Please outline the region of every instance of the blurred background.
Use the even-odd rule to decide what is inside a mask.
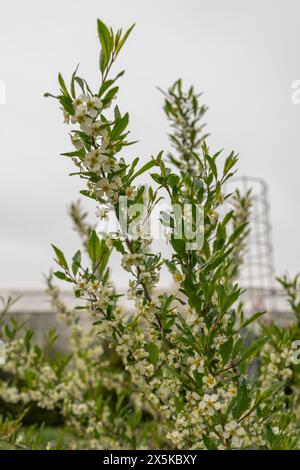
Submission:
[[[96,25],[97,17],[115,28],[121,26],[125,29],[135,22],[136,27],[115,67],[115,72],[126,68],[126,74],[120,81],[119,103],[122,112],[129,111],[132,138],[140,142],[129,149],[126,158],[140,157],[142,161],[162,150],[168,150],[168,126],[162,111],[162,97],[155,87],[167,88],[180,76],[188,87],[192,83],[198,91],[204,92],[203,100],[210,107],[206,117],[210,148],[217,150],[224,147],[224,156],[233,149],[240,154],[238,175],[261,178],[269,188],[267,197],[268,217],[272,229],[268,230],[268,241],[274,248],[272,263],[276,275],[287,271],[293,276],[299,269],[299,197],[300,106],[293,102],[293,83],[300,78],[300,61],[298,51],[300,40],[299,20],[300,4],[297,0],[253,0],[249,2],[237,0],[169,0],[148,2],[135,0],[88,1],[70,0],[45,2],[17,0],[2,4],[0,18],[0,82],[6,96],[0,105],[1,170],[0,175],[0,293],[15,290],[38,293],[44,288],[43,273],[47,273],[53,264],[50,243],[57,245],[70,257],[79,245],[67,212],[68,205],[79,197],[82,181],[67,176],[73,169],[71,161],[58,155],[73,149],[57,102],[43,97],[44,92],[58,92],[57,73],[61,72],[67,82],[78,62],[80,74],[94,87],[98,82],[98,61],[99,47]],[[125,288],[128,281],[120,269],[114,267],[114,279],[118,286]],[[84,202],[94,217],[95,206]]]

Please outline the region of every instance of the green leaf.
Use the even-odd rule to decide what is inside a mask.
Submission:
[[[65,110],[65,111],[71,115],[74,115],[75,113],[72,102],[72,99],[68,96],[62,95],[58,97],[59,101]]]
[[[105,81],[102,83],[98,93],[98,96],[101,97],[110,86],[119,78],[124,75],[125,71],[121,71],[121,72],[117,74],[117,76],[113,79],[112,79]]]
[[[276,444],[278,440],[278,436],[275,435],[273,431],[271,426],[268,424],[267,423],[265,430],[265,434],[264,432],[267,441],[268,441],[271,447],[275,444]]]
[[[110,89],[103,98],[103,103],[109,102],[114,98],[117,93],[119,89],[119,87],[114,87]]]
[[[148,162],[144,165],[132,176],[128,182],[128,184],[131,184],[135,178],[136,178],[144,173],[149,170],[157,164],[155,160],[154,159]]]
[[[210,300],[208,299],[209,295],[209,285],[205,276],[200,272],[199,274],[200,284],[201,287],[204,295],[206,299],[206,300]]]
[[[72,259],[72,271],[74,275],[75,277],[77,273],[80,266],[81,260],[81,253],[79,249],[74,255]]]
[[[233,347],[232,354],[232,359],[235,359],[240,352],[241,349],[244,341],[245,340],[241,337],[239,337],[235,342]]]
[[[72,75],[71,80],[71,93],[73,100],[76,96],[75,85],[75,79],[76,75],[79,65],[80,64],[78,64],[75,70]]]
[[[135,168],[138,162],[139,162],[139,158],[137,156],[133,161],[131,165],[127,175],[126,174],[127,178],[127,182],[129,180],[134,173]]]
[[[97,198],[95,195],[91,194],[89,190],[79,190],[80,194],[84,195],[84,196],[94,200],[98,199]],[[99,198],[99,201],[103,203],[105,203],[105,201],[101,198]]]
[[[60,271],[57,271],[53,273],[58,279],[64,280],[68,282],[73,282],[73,280],[67,276],[66,275],[65,273]]]
[[[237,162],[237,156],[232,152],[226,159],[224,165],[223,172],[225,176]]]
[[[261,394],[258,400],[258,403],[260,403],[266,400],[271,397],[275,394],[282,388],[286,385],[286,382],[280,381],[282,382],[277,382],[273,384],[261,393]]]
[[[238,362],[242,362],[251,357],[257,355],[257,354],[266,342],[268,340],[268,336],[264,336],[264,337],[259,338],[252,343],[246,350],[242,356],[241,360]]]
[[[149,353],[150,362],[154,365],[157,363],[159,356],[159,350],[158,346],[154,343],[150,343],[147,345],[147,349]]]
[[[14,335],[14,332],[9,328],[7,324],[5,324],[3,328],[4,330],[5,336],[10,339],[13,339]]]
[[[88,241],[87,248],[90,258],[93,263],[97,262],[101,254],[101,250],[100,243],[97,233],[93,230],[90,237]]]
[[[247,383],[244,379],[240,385],[239,385],[235,402],[232,413],[234,419],[239,419],[244,412],[250,407],[251,403],[251,395],[249,389],[248,391]]]
[[[157,173],[154,173],[150,174],[151,177],[156,183],[161,184],[163,182],[163,178]]]
[[[217,168],[216,164],[213,158],[208,155],[206,157],[209,163],[210,168],[215,178],[216,180],[218,175]]]
[[[65,257],[62,251],[58,248],[52,244],[53,245],[51,245],[55,253],[57,258],[56,260],[58,264],[62,267],[66,269],[68,269],[68,265]]]
[[[234,213],[234,211],[232,210],[228,212],[224,217],[222,221],[222,226],[225,227],[229,222],[231,220]]]
[[[111,55],[112,49],[112,40],[110,32],[106,25],[99,19],[97,21],[98,35],[101,45],[103,57],[103,61],[101,67],[101,72],[103,72],[106,68],[108,64]]]
[[[171,240],[171,244],[176,253],[180,254],[181,255],[185,255],[186,253],[186,248],[185,241],[181,239],[176,239],[172,237]]]
[[[29,352],[31,343],[31,340],[34,334],[35,333],[31,330],[28,330],[25,335],[24,338],[24,342],[27,352]]]
[[[61,88],[62,93],[65,95],[69,97],[70,96],[68,92],[67,88],[63,79],[62,75],[59,72],[58,76],[58,80]]]
[[[204,270],[206,274],[215,269],[227,258],[232,251],[233,249],[233,247],[230,248],[230,249],[225,252],[221,255],[217,257],[209,264],[207,266]]]
[[[80,77],[76,76],[75,75],[74,80],[80,87],[83,93],[85,93],[85,81]]]
[[[209,438],[205,435],[202,436],[205,447],[209,450],[216,450],[218,449],[217,446],[212,439]]]
[[[116,120],[121,118],[121,114],[118,106],[116,105],[114,109],[114,115]]]
[[[85,154],[85,149],[83,148],[79,149],[81,150],[77,150],[75,151],[62,153],[61,156],[74,157],[84,158]]]
[[[265,311],[263,312],[258,312],[254,314],[247,320],[241,325],[241,328],[244,328],[255,321],[260,317],[266,313]]]
[[[224,366],[228,361],[230,357],[233,347],[233,339],[231,336],[227,341],[220,346],[220,351],[223,363]]]
[[[178,175],[174,174],[170,174],[168,177],[168,183],[172,188],[178,186],[178,185],[180,181],[180,177]]]
[[[123,117],[117,120],[111,132],[110,139],[113,141],[117,140],[118,138],[123,132],[126,128],[128,124],[129,120],[129,116],[127,112]]]
[[[118,43],[116,46],[116,54],[118,54],[126,41],[128,38],[131,32],[135,26],[135,24],[133,24],[126,32],[123,37]]]
[[[98,266],[98,270],[99,274],[103,274],[105,270],[108,263],[111,251],[110,248],[108,248],[106,243],[104,239],[103,238],[100,242],[101,262],[99,262]]]
[[[228,244],[232,244],[243,232],[248,225],[250,223],[246,222],[238,227],[237,228],[231,235],[229,238]]]
[[[224,298],[224,299],[222,302],[222,309],[223,311],[227,311],[232,305],[239,297],[241,293],[242,292],[238,289],[237,291]]]

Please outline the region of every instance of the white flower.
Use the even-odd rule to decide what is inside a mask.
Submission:
[[[95,281],[90,282],[88,286],[88,291],[95,294],[98,293],[99,290],[102,285],[98,280],[93,280]]]
[[[96,136],[103,135],[101,136],[105,135],[105,129],[103,129],[103,123],[100,121],[96,121],[92,123],[91,128],[91,134],[96,137]]]
[[[207,414],[212,416],[215,412],[215,411],[220,410],[220,409],[222,405],[221,404],[218,400],[218,396],[217,394],[213,394],[209,395],[210,394],[204,394],[202,401],[199,404],[199,409],[207,412]]]
[[[137,192],[134,186],[127,188],[125,192],[126,195],[129,200],[134,200],[136,196]]]
[[[75,108],[82,107],[84,104],[88,99],[89,98],[88,95],[80,94],[82,95],[80,95],[74,99],[72,103]]]
[[[209,388],[213,388],[216,384],[216,382],[215,378],[211,375],[209,374],[208,376],[204,376],[203,379],[203,383],[205,383]]]
[[[78,106],[75,111],[75,114],[71,117],[71,121],[73,124],[77,123],[81,124],[80,123],[84,121],[86,117],[85,108],[84,106]]]
[[[269,363],[267,367],[268,371],[274,374],[276,374],[278,372],[278,368],[275,364],[271,363]]]
[[[227,339],[225,335],[216,335],[213,340],[213,343],[212,347],[216,347],[214,348],[219,349],[220,346],[225,342],[226,342],[226,338]]]
[[[283,380],[287,380],[291,377],[293,373],[291,369],[289,368],[284,368],[284,369],[280,371],[280,374]]]
[[[81,150],[79,149],[83,148],[83,144],[81,138],[76,134],[75,134],[71,136],[71,140],[73,145],[74,145],[77,150]]]
[[[81,130],[85,133],[89,135],[91,134],[91,130],[92,120],[90,117],[86,116],[85,119],[80,125]]]
[[[206,326],[204,320],[204,318],[196,314],[193,314],[187,318],[187,321],[190,326],[191,324],[192,329],[194,334],[198,334],[200,329],[202,329],[206,330]]]
[[[107,247],[112,248],[114,245],[114,239],[109,237],[108,235],[105,239]]]
[[[78,123],[80,126],[81,130],[87,134],[91,134],[91,125],[93,121],[92,121],[91,117],[87,116],[85,110],[84,106],[79,106],[76,110],[74,115],[73,115],[71,119],[72,123]]]
[[[147,351],[145,349],[141,348],[137,349],[133,352],[134,359],[135,358],[137,360],[143,359],[149,355]]]
[[[229,396],[234,397],[237,395],[237,388],[236,386],[231,384],[230,386],[229,384],[228,391]]]
[[[140,375],[145,376],[150,376],[153,374],[154,370],[154,366],[151,364],[149,364],[146,360],[143,360],[139,361],[133,365],[131,367],[132,370]]]
[[[238,447],[240,442],[240,438],[245,435],[245,431],[244,430],[235,420],[231,420],[225,425],[224,430],[224,438],[227,439],[231,438],[232,440],[232,444],[234,447]]]
[[[139,275],[139,279],[140,281],[145,283],[146,285],[150,280],[151,282],[151,274],[148,272],[143,272]]]
[[[87,285],[87,280],[84,278],[82,278],[80,277],[77,282],[76,290],[77,289],[83,290],[86,289]]]
[[[204,362],[201,356],[197,353],[193,356],[188,358],[188,363],[191,364],[191,371],[196,371],[200,373],[202,373],[204,370]]]
[[[173,277],[175,282],[180,283],[184,280],[184,275],[178,271],[177,270],[174,274],[173,272]]]
[[[122,258],[121,263],[122,266],[125,270],[130,271],[131,266],[139,266],[140,270],[145,260],[145,256],[142,254],[124,254]]]
[[[21,433],[19,434],[18,434],[16,438],[16,442],[17,444],[21,444],[24,440],[24,435],[25,434]]]
[[[98,184],[97,184],[99,188],[103,193],[108,193],[106,192],[110,191],[110,183],[108,179],[106,178],[104,178],[100,180]]]
[[[270,361],[274,363],[278,363],[276,364],[280,363],[280,357],[278,357],[278,355],[273,352],[270,355]]]
[[[112,181],[117,187],[119,189],[123,186],[122,179],[118,176],[114,176],[112,180]]]
[[[218,215],[216,211],[212,210],[211,210],[208,215],[209,219],[211,224],[215,224],[218,218]]]
[[[149,238],[149,236],[146,223],[140,223],[136,220],[135,220],[131,222],[130,227],[130,235],[134,237],[136,239],[144,239]]]
[[[98,113],[102,108],[102,103],[99,97],[97,96],[92,96],[94,97],[89,97],[86,102],[87,113],[92,117],[96,117]]]
[[[64,118],[64,123],[69,124],[70,120],[70,115],[63,107],[59,108],[62,110]]]
[[[107,173],[112,172],[118,171],[120,168],[118,164],[114,158],[109,158],[103,166],[103,171]]]
[[[128,344],[124,343],[121,344],[116,347],[116,349],[117,353],[121,356],[125,357],[127,356],[129,352],[129,348]]]
[[[84,164],[86,167],[94,171],[95,171],[99,170],[107,159],[107,157],[104,150],[100,149],[96,149],[87,153],[85,157]]]
[[[97,194],[100,196],[106,195],[110,200],[114,200],[117,196],[117,189],[118,191],[117,185],[112,181],[111,183],[107,178],[103,178],[98,182],[96,186]]]

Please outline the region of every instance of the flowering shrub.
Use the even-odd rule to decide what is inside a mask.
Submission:
[[[1,324],[1,336],[5,339],[7,360],[0,377],[0,401],[9,412],[0,426],[0,438],[18,447],[25,448],[109,448],[136,447],[138,442],[145,446],[156,447],[160,441],[147,407],[142,405],[129,377],[116,356],[107,350],[107,344],[99,340],[92,325],[79,323],[78,310],[68,310],[61,298],[59,290],[53,283],[53,279],[50,275],[47,280],[47,290],[57,322],[63,325],[64,336],[68,338],[69,348],[64,354],[55,350],[56,331],[49,331],[43,348],[35,342],[33,332],[14,320]],[[24,431],[21,424],[40,423],[44,422],[65,427],[66,440],[55,434],[52,439],[33,439],[32,429]],[[83,245],[85,244],[85,236],[93,230],[85,221],[85,216],[78,205],[72,204],[71,215],[76,229],[82,237]],[[3,319],[12,303],[11,301],[3,308]]]
[[[287,326],[283,327],[279,327],[273,322],[262,326],[262,333],[268,336],[268,342],[263,347],[260,353],[261,366],[259,372],[259,379],[262,386],[267,388],[271,384],[279,380],[284,381],[285,385],[280,391],[273,404],[273,408],[275,415],[272,421],[267,427],[265,435],[271,449],[278,449],[295,448],[299,447],[299,443],[300,383],[299,349],[300,341],[300,292],[299,275],[291,280],[285,277],[278,279],[284,290],[294,316]]]
[[[52,279],[48,278],[48,290],[54,308],[70,333],[71,353],[51,357],[32,343],[32,333],[26,332],[24,339],[16,338],[17,326],[3,328],[9,340],[8,360],[3,369],[9,376],[0,382],[0,397],[6,402],[22,403],[22,411],[33,404],[42,409],[57,411],[64,425],[70,428],[77,438],[68,440],[67,447],[110,448],[181,448],[200,449],[293,448],[298,445],[299,433],[295,419],[281,419],[283,409],[286,405],[290,376],[287,368],[271,377],[264,373],[270,368],[267,331],[252,341],[248,337],[249,326],[261,316],[260,312],[245,319],[241,299],[242,292],[236,281],[248,232],[247,223],[250,206],[249,195],[226,195],[225,184],[235,172],[237,157],[233,152],[222,161],[222,151],[212,152],[207,145],[202,120],[206,110],[192,87],[185,91],[179,79],[164,95],[164,109],[171,128],[170,137],[172,151],[165,157],[162,152],[140,167],[138,158],[131,162],[125,156],[127,146],[134,144],[129,139],[129,115],[122,113],[115,102],[118,90],[116,83],[123,71],[111,79],[111,69],[132,29],[114,32],[98,20],[98,32],[101,48],[99,65],[101,78],[98,88],[93,91],[75,69],[69,88],[59,73],[60,94],[53,96],[59,103],[70,131],[73,150],[63,154],[71,159],[84,186],[79,193],[94,200],[98,219],[115,216],[120,224],[115,232],[100,236],[95,226],[88,226],[78,206],[72,205],[71,214],[84,246],[68,261],[60,248],[53,246],[58,269],[53,275],[73,286],[79,307],[70,312],[61,301]],[[161,224],[168,228],[171,256],[153,252],[146,224],[162,199],[170,206],[160,213]],[[131,312],[122,308],[122,296],[110,278],[109,259],[113,249],[122,256],[121,265],[130,276],[127,296],[135,304]],[[175,287],[171,292],[161,292],[157,287],[163,265],[169,270]],[[149,174],[154,183],[148,187],[138,184],[139,177]],[[81,315],[88,315],[93,324],[88,332],[80,322]],[[258,357],[263,361],[260,373],[253,376],[253,368]],[[232,201],[233,209],[221,216],[226,201]],[[55,338],[52,331],[45,351],[50,349]],[[181,225],[191,228],[182,232]]]

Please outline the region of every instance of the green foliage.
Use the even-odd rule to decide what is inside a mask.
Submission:
[[[256,324],[262,312],[245,319],[242,303],[242,292],[236,280],[246,245],[252,194],[226,194],[226,183],[236,171],[237,155],[233,152],[223,158],[223,152],[210,150],[202,119],[208,109],[191,86],[186,92],[180,79],[164,94],[164,110],[171,127],[170,138],[172,150],[165,158],[163,151],[140,166],[138,157],[131,162],[126,156],[126,147],[134,143],[128,140],[129,114],[112,105],[120,88],[114,84],[123,72],[110,79],[111,68],[133,27],[123,34],[121,29],[115,32],[98,19],[97,25],[101,50],[99,63],[101,79],[95,93],[75,69],[68,87],[60,73],[58,77],[60,95],[54,96],[62,107],[66,124],[73,124],[70,133],[75,150],[62,154],[72,161],[84,186],[79,193],[95,201],[99,218],[106,218],[110,209],[121,225],[115,234],[99,235],[95,223],[91,226],[77,203],[70,210],[74,225],[82,240],[82,245],[69,262],[61,250],[53,245],[56,261],[61,269],[53,274],[58,278],[73,284],[78,306],[70,312],[62,302],[51,278],[47,282],[53,306],[70,332],[71,350],[64,354],[50,354],[58,335],[50,331],[45,350],[35,344],[32,332],[25,332],[22,343],[15,337],[20,328],[14,323],[3,325],[3,333],[11,345],[12,353],[4,371],[8,376],[0,381],[0,399],[19,405],[15,414],[36,408],[53,412],[67,432],[72,427],[74,436],[62,442],[55,438],[55,447],[110,448],[257,449],[296,448],[300,439],[297,420],[299,379],[297,365],[288,371],[273,365],[278,353],[284,355],[280,360],[290,361],[292,343],[299,331],[298,281],[281,280],[297,319],[297,327],[282,329],[274,325],[262,327],[262,333],[254,339],[249,327]],[[170,205],[160,215],[161,223],[169,229],[171,255],[167,259],[164,253],[154,253],[146,229],[148,218],[162,198]],[[120,293],[110,277],[109,258],[114,249],[122,256],[121,265],[129,275],[128,298],[133,301],[134,308],[123,310]],[[167,267],[173,280],[172,292],[160,292],[157,288],[162,267]],[[127,197],[129,222],[136,222],[134,234],[125,229],[121,200]],[[178,233],[181,223],[189,224],[196,236],[196,245],[185,231]],[[149,174],[154,182],[149,188],[137,182]],[[88,332],[80,325],[82,317],[93,323]],[[225,201],[231,202],[232,209],[221,216]],[[27,437],[27,446],[36,448],[44,444],[34,443]],[[15,367],[17,356],[22,358],[22,367]],[[137,212],[135,204],[144,207]],[[180,209],[180,218],[174,208]]]

